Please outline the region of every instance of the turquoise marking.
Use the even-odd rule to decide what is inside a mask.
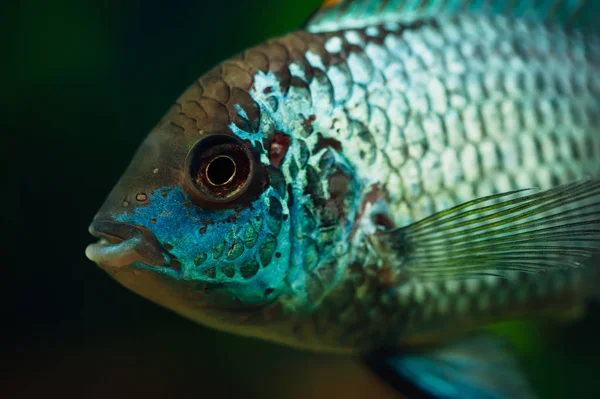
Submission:
[[[167,267],[160,268],[152,267],[151,270],[165,274],[177,279],[200,283],[206,283],[230,293],[244,304],[265,302],[265,290],[270,289],[269,299],[280,293],[284,287],[283,281],[288,269],[289,259],[289,239],[278,239],[276,250],[280,257],[273,257],[269,265],[263,265],[254,277],[243,278],[239,267],[246,263],[258,260],[260,247],[269,234],[275,234],[278,238],[289,236],[289,224],[282,220],[280,234],[272,233],[264,222],[257,235],[256,244],[249,249],[242,245],[243,253],[230,263],[226,259],[227,252],[233,249],[236,242],[244,243],[244,236],[246,228],[254,218],[266,219],[268,214],[269,196],[281,199],[273,189],[269,188],[249,206],[240,209],[214,210],[202,209],[194,205],[182,191],[181,187],[162,187],[149,194],[148,206],[134,208],[133,212],[116,216],[117,221],[143,226],[152,232],[168,253],[175,257],[181,266],[181,271],[176,271]],[[224,244],[225,253],[217,259],[213,259],[213,248]],[[234,277],[227,277],[221,269],[231,265],[235,270]],[[204,261],[197,266],[194,261],[201,254],[207,255]],[[285,201],[280,201],[284,209],[284,214],[288,212]],[[213,277],[209,276],[211,267],[217,272]],[[236,245],[234,250],[239,250],[240,246]],[[148,266],[138,265],[148,270]]]
[[[245,131],[236,126],[234,123],[230,123],[229,128],[234,134],[242,140],[248,140],[254,145],[261,142],[264,136],[261,130],[255,133]]]
[[[238,104],[235,104],[234,107],[238,113],[241,117],[247,120],[249,119],[247,114],[243,108]]]

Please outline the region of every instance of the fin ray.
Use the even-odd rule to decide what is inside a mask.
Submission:
[[[384,255],[401,264],[403,268],[412,274],[426,277],[437,276],[466,276],[470,274],[489,273],[501,276],[510,270],[537,272],[552,270],[585,267],[600,251],[600,179],[589,179],[534,193],[529,190],[520,190],[479,198],[438,213],[406,227],[390,230],[380,230],[372,239],[374,246]]]

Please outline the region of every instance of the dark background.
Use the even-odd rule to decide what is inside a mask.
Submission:
[[[28,397],[54,395],[100,398],[142,397],[147,398],[219,396],[253,398],[345,398],[396,397],[395,393],[353,359],[304,353],[263,342],[227,335],[193,324],[125,290],[84,257],[84,247],[93,240],[86,231],[90,221],[142,139],[182,91],[208,68],[250,45],[299,27],[321,0],[203,1],[63,1],[28,0],[17,2],[4,11],[0,31],[4,40],[0,67],[2,72],[0,149],[3,184],[0,198],[2,291],[3,307],[0,331],[3,364],[0,386],[0,397]],[[519,322],[496,328],[513,342],[533,382],[544,397],[600,397],[599,370],[600,311],[596,307],[582,320],[561,327]]]

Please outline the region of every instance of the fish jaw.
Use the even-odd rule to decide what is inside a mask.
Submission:
[[[123,287],[160,306],[200,325],[216,330],[238,335],[251,336],[260,336],[265,331],[263,313],[269,313],[267,308],[274,305],[247,306],[237,309],[215,306],[214,293],[207,287],[193,282],[180,279],[173,273],[158,273],[154,267],[148,267],[138,262],[116,267],[101,264],[100,267]],[[254,320],[253,324],[247,321]]]
[[[112,245],[108,240],[101,238],[98,242],[88,245],[85,252],[87,258],[96,263],[111,267],[122,267],[141,260],[138,253],[135,248],[140,239],[136,238]]]
[[[99,239],[98,242],[89,245],[86,250],[86,256],[124,287],[152,302],[206,327],[234,334],[272,339],[277,337],[265,337],[265,324],[269,324],[271,333],[279,335],[279,327],[274,327],[281,323],[281,307],[278,303],[279,294],[275,292],[264,301],[254,303],[250,302],[230,301],[239,286],[229,287],[225,284],[199,280],[185,275],[177,258],[162,247],[154,235],[145,227],[112,220],[95,220],[89,228],[90,233]]]
[[[98,242],[89,245],[86,249],[86,256],[95,263],[100,264],[106,267],[122,267],[134,263],[138,263],[150,266],[159,267],[168,266],[171,262],[172,257],[161,246],[150,231],[140,226],[136,226],[124,223],[100,220],[93,222],[89,229],[90,234],[95,237],[100,238]]]

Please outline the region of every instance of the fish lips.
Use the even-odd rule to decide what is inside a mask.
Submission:
[[[91,244],[87,247],[85,252],[88,259],[102,266],[117,267],[123,267],[135,263],[141,263],[148,266],[163,267],[169,265],[171,257],[149,230],[141,226],[135,226],[130,224],[110,221],[95,221],[89,226],[89,231],[92,236],[99,238],[98,242]]]

